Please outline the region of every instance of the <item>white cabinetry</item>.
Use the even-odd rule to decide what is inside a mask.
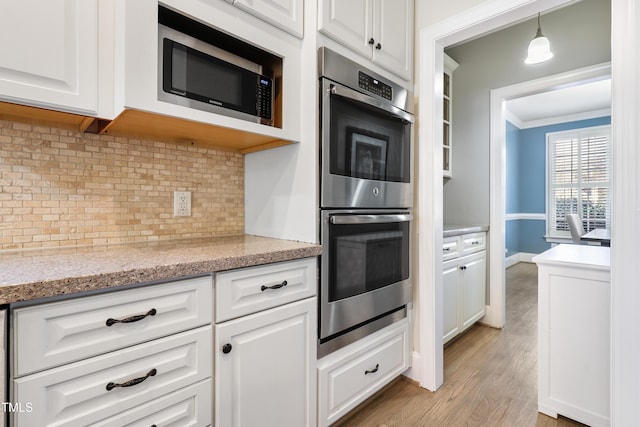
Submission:
[[[315,425],[316,407],[315,380],[316,354],[317,303],[315,296],[317,259],[312,258],[221,273],[216,275],[217,307],[230,306],[216,322],[214,355],[216,384],[215,401],[216,425],[233,427],[250,426],[298,427]],[[227,290],[217,291],[226,288],[233,288],[232,292]]]
[[[485,233],[474,233],[444,239],[443,248],[443,316],[443,343],[447,342],[471,326],[485,315],[486,299],[486,252]]]
[[[234,5],[259,18],[299,38],[303,38],[303,0],[233,0]]]
[[[12,413],[13,426],[58,425],[120,425],[123,420],[144,420],[153,425],[167,419],[166,407],[175,407],[170,416],[180,420],[196,420],[196,425],[209,425],[212,420],[211,410],[184,407],[184,401],[211,402],[211,382],[212,314],[211,305],[213,301],[211,276],[196,278],[33,306],[14,308],[11,395],[12,402],[30,402],[34,410]],[[192,386],[203,392],[195,396],[193,391],[180,392],[180,397],[172,393],[183,388]]]
[[[454,60],[445,54],[444,59],[443,88],[443,176],[446,178],[452,178],[452,137],[453,85],[453,71],[459,66]]]
[[[7,341],[6,337],[7,319],[7,309],[0,310],[0,402],[7,402],[6,386],[7,382],[6,368],[7,366],[6,361]],[[5,415],[3,414],[0,418],[0,427],[5,427]]]
[[[356,52],[366,57],[383,68],[407,80],[411,80],[413,63],[413,20],[414,0],[367,0],[347,1],[319,0],[318,23],[319,31]]]
[[[0,38],[3,42],[0,58],[0,99],[21,104],[90,115],[97,114],[98,90],[98,0],[2,0],[0,4]]]
[[[538,265],[538,410],[556,419],[559,414],[594,427],[610,426],[610,248],[582,245],[559,245],[533,258]]]
[[[334,423],[403,372],[410,366],[409,357],[410,350],[409,331],[409,319],[405,318],[369,336],[326,356],[318,362],[318,427],[324,427]]]

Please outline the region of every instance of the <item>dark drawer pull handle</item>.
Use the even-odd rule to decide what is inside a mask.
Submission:
[[[452,249],[448,247],[447,247],[443,249],[445,250],[443,251],[449,251]]]
[[[379,364],[376,364],[375,368],[371,370],[365,370],[364,374],[366,375],[369,374],[375,373],[377,372],[379,368]]]
[[[146,314],[140,315],[136,315],[129,317],[120,320],[111,318],[107,319],[106,324],[107,326],[111,326],[117,323],[133,323],[141,320],[149,316],[154,316],[157,312],[155,308],[150,309]]]
[[[262,285],[261,287],[261,291],[264,292],[265,290],[272,289],[278,289],[288,285],[287,281],[286,280],[281,283],[272,286],[268,286]]]
[[[157,370],[154,368],[148,372],[145,376],[137,378],[127,381],[123,383],[115,383],[111,382],[106,385],[106,391],[110,391],[115,388],[120,387],[129,387],[134,386],[143,382],[148,378],[157,374]]]

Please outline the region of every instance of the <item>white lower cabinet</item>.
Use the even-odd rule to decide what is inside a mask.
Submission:
[[[443,253],[450,257],[451,241],[458,241],[458,247],[462,248],[459,253],[472,253],[458,258],[449,259],[443,263],[443,343],[446,343],[467,329],[484,316],[486,307],[486,253],[483,234],[466,235],[444,240]]]
[[[410,353],[409,320],[405,318],[373,334],[335,352],[318,361],[318,426],[328,426],[335,422],[407,369],[410,365],[409,357]]]
[[[165,425],[166,420],[176,420],[173,425],[207,426],[212,424],[212,373],[211,352],[213,344],[212,310],[203,308],[213,304],[211,275],[192,279],[178,280],[168,283],[24,307],[12,308],[14,348],[12,352],[10,388],[10,401],[23,405],[31,410],[13,411],[10,415],[10,426],[33,426],[142,425]],[[27,345],[29,341],[44,341],[37,345]],[[44,337],[39,335],[39,329],[43,329]]]
[[[0,312],[0,402],[7,402],[6,383],[7,385],[6,360],[6,354],[7,348],[6,341],[7,310],[3,308]],[[5,427],[6,420],[5,419],[6,410],[0,416],[0,427]]]
[[[212,380],[208,379],[181,389],[162,397],[136,407],[108,419],[91,425],[91,427],[138,427],[161,426],[202,426],[210,425],[211,415],[211,400]]]
[[[215,353],[216,403],[216,426],[238,427],[242,426],[289,427],[313,426],[315,412],[313,408],[315,400],[313,371],[315,367],[315,341],[317,298],[311,298],[216,325]]]
[[[607,427],[612,425],[610,400],[611,378],[611,304],[610,248],[584,245],[558,245],[532,259],[538,266],[538,411],[556,419],[561,415],[593,427]]]
[[[219,311],[216,315],[214,355],[215,375],[215,425],[222,427],[315,427],[316,411],[316,378],[317,314],[317,258],[309,258],[218,273],[215,277],[216,307]]]

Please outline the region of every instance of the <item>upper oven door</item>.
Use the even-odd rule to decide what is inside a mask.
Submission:
[[[413,150],[412,133],[413,115],[388,103],[336,83],[323,77],[321,81],[322,99],[322,120],[321,124],[322,156],[321,208],[407,208],[413,206],[412,165]]]

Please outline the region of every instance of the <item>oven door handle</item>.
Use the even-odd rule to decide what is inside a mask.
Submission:
[[[388,215],[339,215],[331,216],[329,220],[332,224],[338,225],[359,224],[371,224],[386,223],[405,222],[413,219],[413,215],[409,214],[390,214]]]
[[[358,92],[348,88],[331,83],[329,86],[329,92],[333,95],[341,96],[348,99],[366,104],[383,110],[409,123],[414,123],[414,119],[413,115],[389,103],[383,102],[370,96]]]

